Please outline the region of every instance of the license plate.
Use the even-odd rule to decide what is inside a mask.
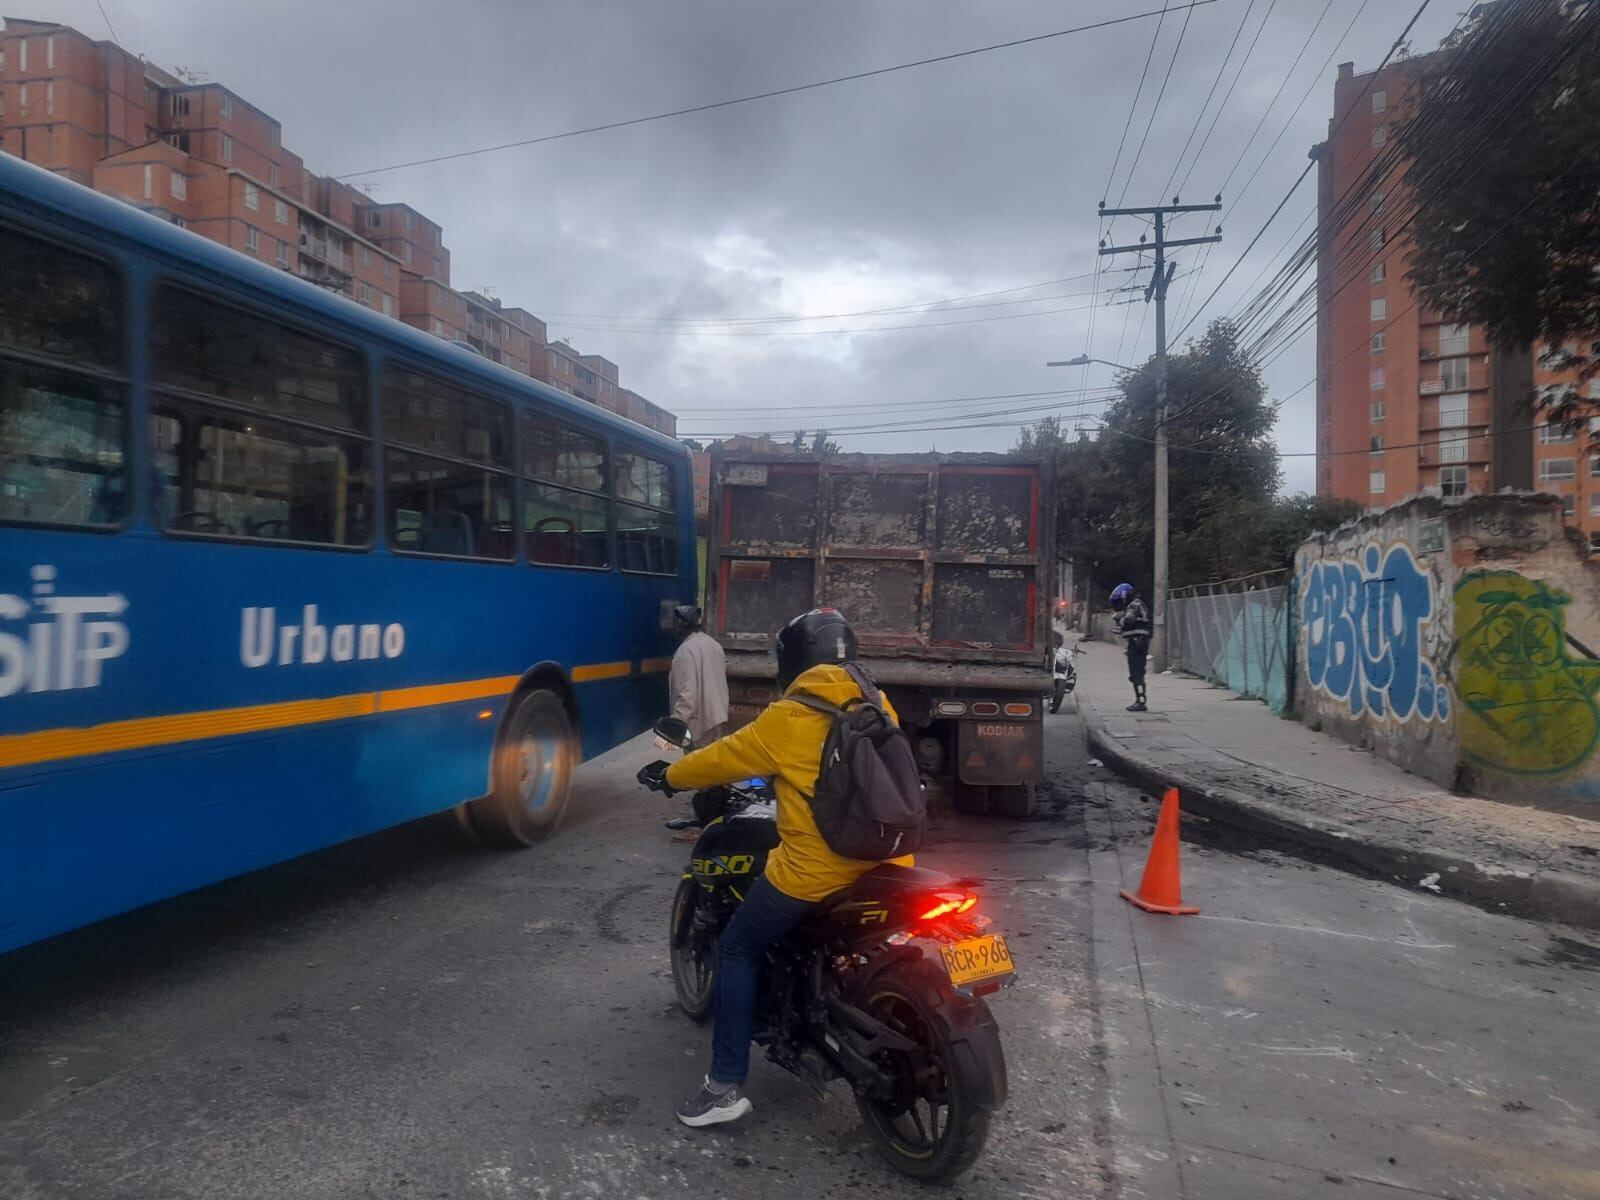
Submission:
[[[991,934],[940,947],[940,952],[952,983],[958,987],[1007,976],[1014,972],[1014,963],[1005,939],[1001,935]]]

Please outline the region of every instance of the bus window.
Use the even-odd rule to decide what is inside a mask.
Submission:
[[[671,465],[633,452],[623,451],[616,454],[613,478],[617,500],[617,536],[619,565],[624,571],[674,575],[678,570],[676,508]]]
[[[127,517],[129,496],[125,478],[126,406],[122,372],[122,290],[116,273],[107,264],[14,231],[0,228],[0,521],[61,525],[112,525]],[[44,359],[60,361],[60,366],[45,365]]]
[[[369,543],[371,474],[370,426],[360,355],[354,351],[173,286],[159,288],[152,311],[152,456],[162,490],[158,514],[167,530],[325,545],[363,546]]]
[[[610,563],[604,443],[600,439],[529,413],[522,418],[522,454],[524,481],[524,538],[529,561],[540,564],[608,568]]]
[[[399,551],[505,561],[514,558],[513,487],[510,414],[508,407],[409,370],[390,368],[382,379],[385,444],[384,468],[390,544]]]

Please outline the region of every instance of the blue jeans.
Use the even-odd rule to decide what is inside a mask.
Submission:
[[[747,1076],[750,1044],[762,961],[767,947],[793,929],[815,908],[814,904],[788,897],[762,877],[753,886],[722,934],[718,951],[715,989],[713,1056],[710,1078],[718,1083],[743,1084]]]

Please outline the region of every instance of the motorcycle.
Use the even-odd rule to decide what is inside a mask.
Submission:
[[[953,878],[936,871],[883,864],[823,902],[795,931],[768,950],[758,991],[754,1041],[772,1062],[810,1083],[820,1096],[834,1079],[849,1082],[866,1129],[879,1153],[897,1170],[924,1181],[946,1181],[968,1170],[982,1153],[992,1113],[1007,1099],[1007,1074],[998,1027],[984,998],[1015,982],[1015,964],[1005,939],[977,909],[979,880]],[[778,841],[775,805],[744,784],[701,790],[693,796],[696,815],[705,821],[672,902],[669,930],[671,972],[678,1005],[696,1023],[712,1016],[718,940]],[[686,751],[692,745],[682,722],[666,717],[654,727],[658,736]]]
[[[1076,688],[1076,670],[1072,659],[1082,651],[1076,642],[1072,647],[1057,646],[1052,655],[1052,689],[1049,699],[1049,711],[1053,714],[1058,712],[1064,697]]]

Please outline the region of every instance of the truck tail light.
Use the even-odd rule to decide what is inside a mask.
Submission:
[[[936,704],[936,713],[941,716],[963,716],[967,710],[965,702],[954,700],[942,700]]]
[[[970,712],[976,716],[997,716],[1000,712],[1000,704],[993,702],[976,702],[970,705]]]
[[[1032,709],[1031,704],[1025,703],[1009,703],[1004,706],[1004,712],[1006,716],[1021,717],[1031,715]]]

